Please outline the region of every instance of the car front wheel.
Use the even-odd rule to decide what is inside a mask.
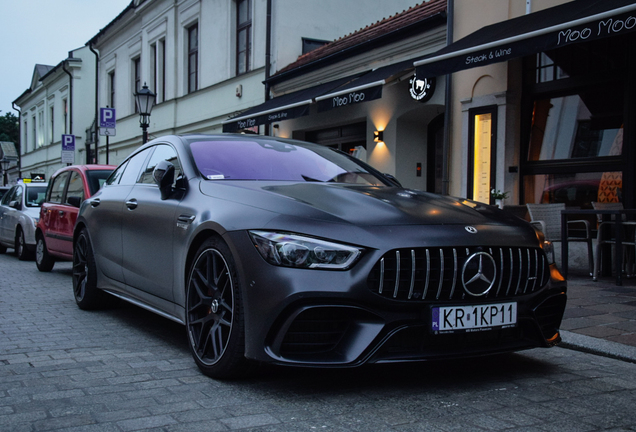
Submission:
[[[236,378],[244,375],[251,369],[251,365],[244,356],[244,323],[242,302],[237,274],[231,254],[226,244],[218,238],[210,238],[198,249],[188,278],[186,290],[186,326],[190,349],[196,363],[202,372],[210,377],[223,379]]]
[[[72,280],[74,295],[77,304],[81,309],[88,310],[97,308],[103,305],[106,299],[107,294],[97,288],[96,266],[93,252],[89,236],[87,231],[84,227],[75,241],[73,251],[73,259]]]
[[[42,235],[38,235],[36,242],[36,264],[38,269],[42,272],[50,272],[53,267],[55,262],[54,258],[50,256],[44,239]]]

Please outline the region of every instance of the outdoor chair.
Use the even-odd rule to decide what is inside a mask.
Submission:
[[[531,221],[530,223],[542,231],[546,239],[553,243],[562,241],[561,218],[561,213],[565,208],[565,203],[557,203],[553,204],[526,204]],[[594,269],[594,265],[592,239],[590,225],[587,220],[572,220],[567,222],[568,229],[567,238],[567,242],[587,242],[589,273],[592,277]],[[570,234],[570,228],[580,227],[580,231],[584,233],[584,236],[580,235],[576,236]]]
[[[622,235],[623,261],[621,264],[622,271],[628,275],[633,275],[636,255],[636,221],[626,221],[626,215],[622,214]],[[598,221],[596,251],[594,263],[593,280],[597,281],[602,257],[602,253],[605,245],[616,245],[616,220],[603,220],[603,215],[597,214]],[[622,203],[606,203],[592,202],[592,205],[595,210],[621,210],[624,208]]]

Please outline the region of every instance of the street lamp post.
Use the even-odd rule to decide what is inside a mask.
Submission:
[[[140,116],[140,126],[143,132],[143,143],[146,143],[148,140],[148,136],[147,129],[149,125],[149,120],[156,96],[147,86],[145,82],[143,87],[135,93],[135,98],[138,112]]]

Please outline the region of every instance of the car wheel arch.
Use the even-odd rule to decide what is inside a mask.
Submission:
[[[196,234],[189,246],[184,269],[185,269],[183,276],[183,285],[182,285],[184,296],[187,289],[187,284],[189,275],[193,264],[196,257],[196,253],[199,248],[204,242],[210,238],[215,237],[222,239],[222,235],[218,231],[211,229],[206,229]]]

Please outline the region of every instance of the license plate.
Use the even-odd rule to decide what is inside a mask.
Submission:
[[[431,329],[433,333],[473,332],[490,330],[497,327],[501,328],[514,327],[517,322],[517,302],[509,302],[511,303],[487,304],[468,306],[459,306],[437,307],[432,307],[432,318]]]

